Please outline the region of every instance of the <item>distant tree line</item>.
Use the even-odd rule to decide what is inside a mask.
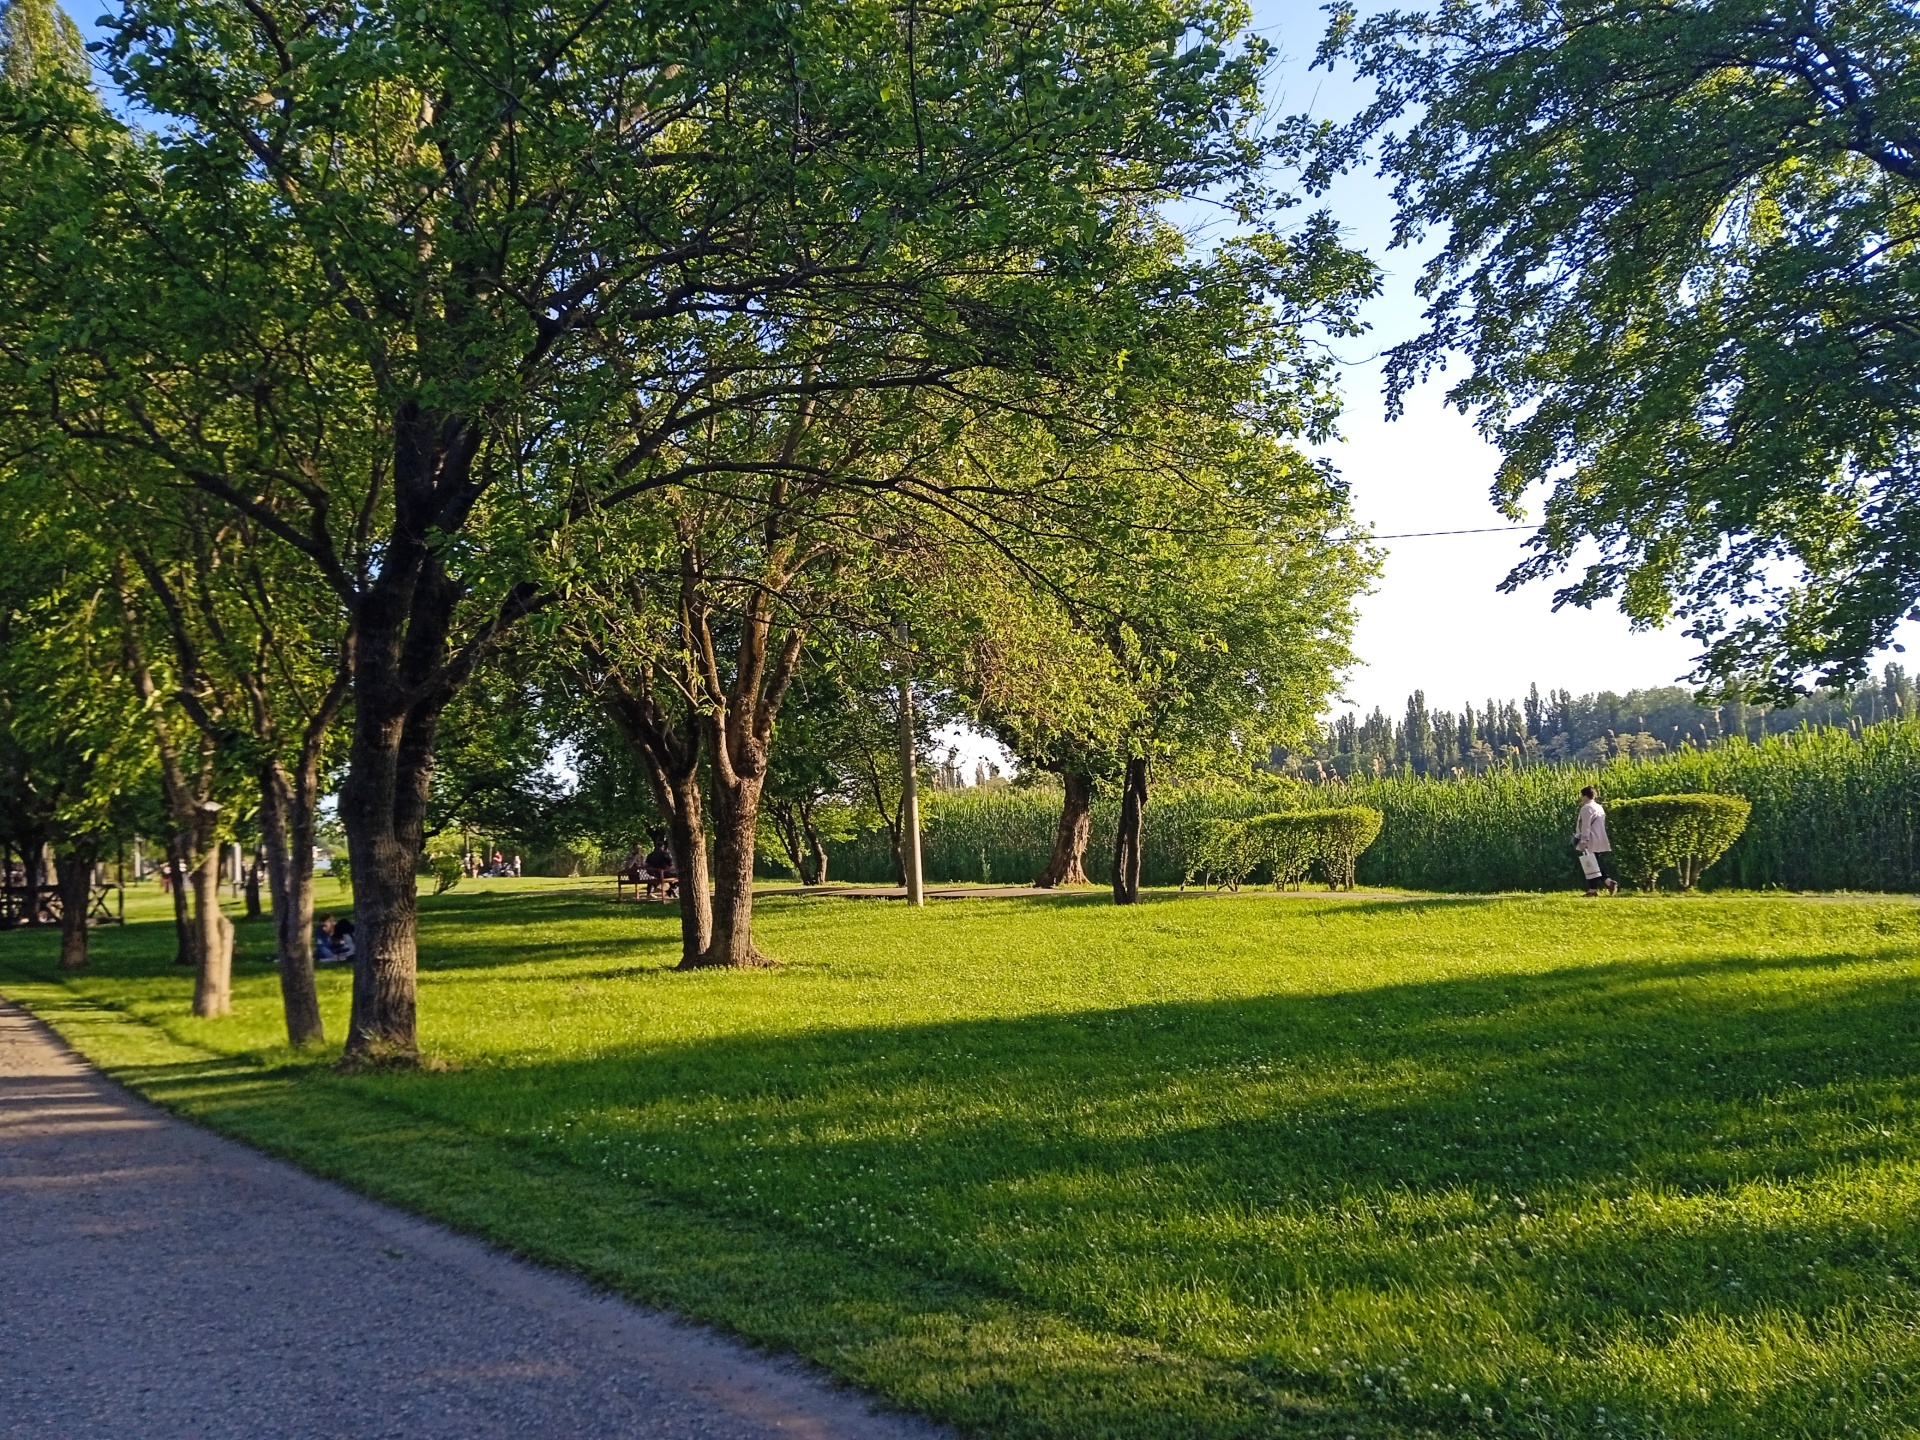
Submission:
[[[1377,707],[1365,718],[1352,710],[1324,725],[1308,744],[1274,750],[1273,768],[1287,776],[1312,780],[1350,780],[1400,774],[1451,777],[1543,764],[1599,765],[1616,758],[1647,759],[1686,747],[1707,748],[1737,735],[1752,740],[1805,727],[1864,725],[1915,715],[1915,682],[1899,664],[1888,664],[1879,679],[1850,689],[1818,690],[1785,707],[1732,701],[1711,704],[1680,685],[1574,695],[1564,688],[1543,693],[1536,683],[1524,699],[1463,704],[1459,712],[1430,708],[1425,691],[1414,691],[1398,720]]]

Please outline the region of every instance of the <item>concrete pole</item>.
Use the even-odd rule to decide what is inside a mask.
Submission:
[[[902,858],[909,904],[916,907],[924,906],[921,835],[917,787],[917,758],[915,745],[913,696],[909,661],[907,624],[904,619],[899,622],[898,632],[901,645],[899,681],[900,734],[902,781],[900,816],[902,831]]]

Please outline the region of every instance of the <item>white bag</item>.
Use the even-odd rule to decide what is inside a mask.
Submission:
[[[1582,872],[1586,879],[1590,881],[1600,879],[1602,875],[1602,867],[1595,854],[1589,851],[1581,851],[1578,858]]]

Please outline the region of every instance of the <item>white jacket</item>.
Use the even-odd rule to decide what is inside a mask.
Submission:
[[[1593,853],[1610,852],[1610,844],[1607,834],[1604,808],[1595,800],[1587,800],[1581,805],[1578,815],[1574,840],[1575,849]]]

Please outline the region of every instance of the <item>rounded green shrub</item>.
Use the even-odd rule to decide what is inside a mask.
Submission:
[[[1649,891],[1656,889],[1662,872],[1675,870],[1681,890],[1691,889],[1703,871],[1724,855],[1745,830],[1752,807],[1748,800],[1737,795],[1704,794],[1658,795],[1619,800],[1609,807],[1607,821],[1615,862],[1623,877]]]
[[[1194,826],[1185,859],[1181,889],[1197,881],[1203,885],[1216,884],[1237,891],[1240,884],[1259,861],[1249,842],[1248,822],[1229,819],[1206,819]]]
[[[1299,885],[1314,865],[1318,864],[1331,887],[1352,889],[1357,858],[1378,835],[1384,821],[1381,812],[1366,805],[1264,815],[1245,822],[1246,846],[1253,861],[1270,865],[1276,888]]]
[[[1358,858],[1379,836],[1384,822],[1383,812],[1370,806],[1356,805],[1318,812],[1322,817],[1324,837],[1320,859],[1326,868],[1328,881],[1331,887],[1352,890]]]

